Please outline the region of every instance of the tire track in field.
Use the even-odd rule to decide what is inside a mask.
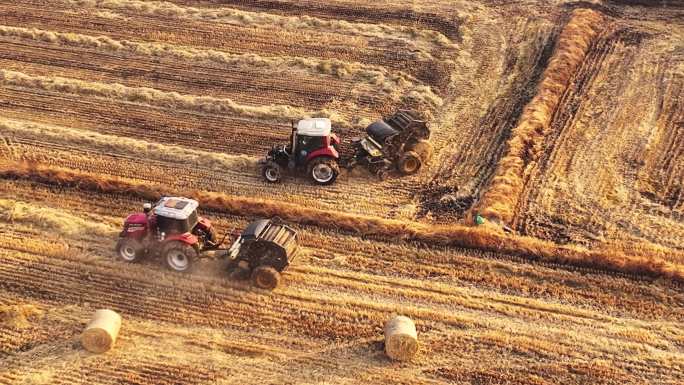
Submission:
[[[461,38],[459,27],[462,20],[455,13],[451,3],[446,9],[417,9],[411,4],[403,3],[398,6],[384,2],[382,4],[369,2],[357,2],[347,5],[328,2],[312,1],[248,0],[225,0],[218,4],[194,0],[168,0],[174,3],[187,6],[215,7],[228,4],[232,7],[250,11],[259,11],[287,15],[299,15],[304,13],[327,19],[346,20],[354,22],[377,23],[378,19],[387,24],[406,25],[420,25],[424,28],[440,32],[452,40],[457,41]]]
[[[6,26],[0,26],[0,36],[7,38],[48,44],[52,46],[78,48],[123,56],[138,57],[136,56],[184,60],[196,63],[211,64],[220,68],[227,69],[238,67],[253,67],[282,70],[283,65],[290,70],[302,71],[320,75],[327,75],[356,82],[368,82],[374,85],[378,85],[384,81],[392,82],[397,86],[416,80],[405,73],[401,71],[390,73],[380,66],[370,66],[355,62],[346,62],[338,60],[318,60],[308,57],[274,56],[260,56],[252,53],[241,55],[233,54],[229,52],[201,49],[190,47],[153,42],[118,40],[103,35],[95,36],[38,29]]]
[[[9,292],[19,293],[47,303],[62,304],[81,304],[86,301],[90,306],[116,309],[124,314],[158,321],[217,327],[229,327],[238,330],[248,328],[256,322],[263,324],[267,331],[279,332],[289,325],[298,325],[297,330],[311,336],[338,338],[351,337],[350,330],[342,325],[332,325],[347,321],[354,314],[338,310],[334,322],[319,304],[306,305],[303,301],[291,308],[280,298],[266,297],[230,289],[226,294],[211,293],[199,294],[201,286],[195,288],[193,297],[189,298],[184,294],[191,286],[174,287],[176,284],[152,283],[146,278],[137,279],[132,277],[130,268],[121,275],[93,266],[82,265],[77,270],[65,262],[34,256],[17,259],[16,254],[13,258],[0,251],[4,256],[5,262],[0,268],[0,272],[5,278],[0,285]],[[307,325],[314,328],[307,333]],[[360,323],[358,333],[362,331]]]
[[[212,298],[230,298],[230,302],[221,301],[220,311],[232,312],[232,322],[211,323],[219,306],[205,303],[206,295],[198,295],[197,289],[201,287],[207,288],[205,283],[180,279],[150,287],[145,283],[149,281],[149,272],[142,274],[129,268],[127,276],[129,281],[124,285],[120,280],[124,278],[105,266],[83,265],[75,272],[68,261],[30,257],[27,261],[33,268],[26,270],[23,262],[15,261],[16,255],[10,262],[10,266],[0,268],[0,274],[7,277],[9,268],[13,273],[2,284],[12,292],[23,292],[43,302],[47,297],[59,303],[80,303],[74,297],[65,293],[82,293],[79,301],[87,301],[94,306],[122,306],[122,301],[126,302],[124,314],[128,314],[134,308],[136,312],[131,314],[135,316],[145,316],[161,320],[168,317],[173,310],[166,303],[183,302],[183,315],[174,322],[203,325],[207,321],[211,327],[237,327],[233,322],[242,314],[254,313],[248,309],[259,305],[262,311],[252,314],[249,323],[263,324],[260,313],[268,317],[270,305],[263,302],[243,301],[248,294],[240,295],[230,289],[208,288]],[[386,306],[371,305],[368,301],[351,301],[351,297],[339,295],[334,301],[326,296],[312,295],[309,291],[301,292],[292,287],[280,292],[276,306],[279,316],[290,312],[290,306],[297,308],[300,315],[306,314],[305,319],[297,319],[313,327],[326,325],[326,330],[319,329],[312,334],[299,329],[310,337],[327,339],[372,337],[378,330],[372,327],[366,333],[359,327],[369,321],[371,325],[380,322],[371,312],[382,311]],[[474,319],[445,313],[434,308],[419,307],[414,304],[410,311],[414,317],[425,322],[424,326],[429,330],[433,328],[431,321],[442,322],[467,328]],[[335,323],[330,325],[331,318],[324,321],[319,317],[325,314],[312,310],[329,301],[338,304],[334,307]],[[31,289],[15,286],[30,279],[36,282],[42,282],[46,279],[40,275],[43,270],[52,277],[52,285],[45,289],[40,285]],[[601,338],[593,332],[591,336],[575,337],[584,339],[583,346],[590,352],[594,343],[596,347],[602,346]],[[87,288],[98,291],[98,299],[103,293],[116,292],[117,297],[106,303],[90,296]],[[147,299],[158,298],[161,292],[165,293],[165,302],[146,303],[143,307],[138,303],[140,296]],[[195,293],[190,304],[180,299],[176,291],[180,293],[190,291]],[[275,332],[284,325],[273,325],[275,319],[269,318],[267,330]],[[363,307],[349,313],[352,318],[347,318],[345,307],[350,305]],[[496,322],[492,319],[487,322],[487,328],[503,326],[502,320]],[[236,312],[234,302],[239,302],[249,307]],[[190,316],[204,309],[203,320]],[[315,325],[307,321],[308,317],[316,317]],[[516,330],[516,336],[526,335],[524,330]],[[554,355],[566,356],[557,347]],[[153,310],[166,309],[156,317]],[[291,325],[294,320],[286,318],[283,322]],[[566,333],[567,324],[558,330]],[[20,275],[30,270],[30,277]],[[510,320],[504,322],[510,327],[514,325]],[[529,330],[529,337],[533,339],[534,332]],[[577,346],[573,342],[567,349]],[[329,334],[331,329],[335,330],[335,334]],[[146,281],[139,281],[138,276]],[[615,352],[622,351],[617,347]],[[604,349],[601,354],[607,353]]]
[[[15,150],[21,159],[53,164],[98,174],[105,174],[183,188],[209,189],[238,195],[257,196],[273,199],[287,193],[290,202],[305,205],[315,201],[317,206],[323,208],[334,208],[363,213],[374,212],[386,217],[394,208],[409,207],[412,203],[411,195],[420,187],[410,178],[397,179],[390,187],[378,191],[375,180],[356,176],[344,175],[338,184],[324,189],[314,187],[306,180],[287,181],[282,185],[270,185],[263,181],[254,158],[201,151],[189,148],[151,142],[119,136],[101,134],[92,131],[6,119],[0,116],[0,126],[17,145]],[[139,168],[144,165],[144,172]]]
[[[527,354],[540,355],[548,357],[556,357],[566,359],[567,357],[561,351],[569,351],[568,349],[575,351],[577,345],[577,341],[576,337],[572,337],[574,342],[569,345],[564,347],[560,352],[556,352],[556,349],[560,349],[561,345],[553,349],[555,350],[547,350],[546,346],[534,345],[534,344],[530,346],[526,345],[518,345],[515,349],[519,351],[527,352]],[[505,341],[493,334],[490,335],[484,335],[480,338],[476,339],[482,343],[494,343],[497,348],[506,349],[510,349],[510,339]],[[128,276],[130,281],[131,276],[133,279],[131,286],[136,287],[137,285],[136,281],[139,279],[143,279],[142,276],[148,283],[150,274],[149,269],[143,269],[145,270],[144,274],[141,270],[134,266],[129,266],[130,270]],[[344,273],[342,273],[344,279],[340,281],[336,278],[331,281],[327,279],[325,274],[320,282],[325,286],[332,285],[336,287],[343,287],[348,286],[346,275],[348,275]],[[603,339],[597,340],[595,336],[586,336],[587,340],[585,342],[589,343],[590,346],[584,345],[587,350],[592,346],[602,352],[604,352],[600,354],[605,354],[605,351],[600,347],[604,346],[605,342]],[[533,329],[535,330],[528,335],[523,333],[522,335],[517,332],[513,333],[514,337],[506,337],[509,338],[513,338],[518,341],[522,344],[526,340],[532,341],[536,338],[537,334],[535,334],[538,329]],[[202,288],[202,290],[212,292],[221,291],[225,291],[222,289],[213,289],[205,283],[197,282],[197,280],[192,280],[190,284],[195,288],[193,289],[187,288],[187,290],[195,291],[198,288]],[[298,294],[299,290],[298,290],[293,293],[289,288],[285,292],[278,295],[291,296],[294,298],[301,298],[301,295]],[[114,264],[108,264],[105,266],[98,263],[96,264],[102,267],[103,274],[105,270],[110,271],[118,271]],[[184,287],[188,280],[182,279],[177,282],[167,282],[174,287]],[[356,281],[353,276],[349,277],[352,278],[352,287],[357,288],[354,290],[366,290],[361,281],[362,286],[357,286],[353,282],[357,282]],[[64,270],[68,272],[73,271],[72,263],[65,262],[64,266]],[[316,287],[317,283],[312,286],[307,286],[305,281],[300,283],[305,286],[305,290],[304,291],[308,293],[311,289]],[[140,295],[150,294],[153,298],[157,296],[153,293],[147,293],[144,286],[139,294]],[[657,364],[658,369],[653,369],[656,366],[652,366],[653,370],[658,370],[656,371],[661,372],[666,369],[664,366]],[[64,280],[69,282],[73,282],[79,279],[75,277],[65,277]],[[623,362],[621,359],[620,366],[632,366],[632,362]],[[435,327],[438,327],[438,325],[433,325],[430,323],[423,324],[431,330]],[[323,298],[327,298],[327,295],[319,296],[317,293],[317,298],[314,302],[320,302],[322,297]],[[373,298],[372,292],[378,291],[368,287],[368,290],[371,290],[370,294],[372,298]],[[391,296],[397,299],[397,301],[402,301],[402,297]],[[67,289],[59,289],[65,292],[69,292],[74,291]],[[79,266],[84,265],[77,260],[74,260]],[[116,282],[118,278],[112,278],[110,282]],[[509,328],[511,325],[510,321],[505,321]],[[100,271],[100,269],[96,266],[91,268]],[[474,333],[477,335],[478,331],[474,330],[470,333]],[[336,272],[331,272],[335,277],[338,273]],[[187,321],[193,324],[196,323],[192,320]],[[624,346],[630,346],[627,341],[623,343],[627,344]],[[373,280],[373,283],[377,284],[380,283]],[[340,296],[340,298],[347,297],[346,295],[344,296]],[[611,345],[615,343],[612,339]],[[97,306],[100,304],[95,304],[93,305]],[[422,319],[421,315],[418,319]],[[495,338],[494,340],[490,340],[491,338]],[[185,282],[181,285],[180,282]],[[371,301],[377,301],[375,300],[371,299]],[[499,321],[496,322],[497,326]],[[59,261],[53,261],[56,263]],[[314,290],[318,292],[318,289]],[[354,296],[358,298],[358,295]],[[327,299],[324,300],[324,302],[328,300]],[[361,305],[365,307],[367,305]],[[567,330],[564,327],[563,330]],[[511,334],[509,331],[507,334]],[[561,340],[565,340],[562,337]],[[641,361],[635,361],[638,363]],[[471,329],[465,329],[468,330],[473,330]],[[515,353],[518,354],[523,354],[521,353]],[[164,290],[163,288],[159,290]],[[378,301],[383,301],[381,300],[376,300]],[[297,306],[301,308],[298,304]],[[490,325],[491,327],[495,325]],[[422,331],[425,333],[427,331]]]
[[[569,20],[560,33],[554,52],[543,75],[536,95],[526,106],[506,145],[506,150],[497,163],[496,170],[488,188],[481,197],[475,209],[478,214],[500,225],[511,224],[530,170],[534,168],[543,152],[544,138],[552,132],[550,124],[560,101],[594,43],[598,34],[605,28],[605,20],[603,14],[587,9],[577,9],[572,12]]]
[[[448,140],[447,144],[438,164],[437,171],[431,179],[421,197],[421,214],[435,216],[437,221],[444,222],[463,220],[464,215],[475,202],[486,182],[494,171],[497,157],[503,150],[508,131],[514,126],[524,106],[532,97],[556,41],[560,27],[546,25],[525,19],[517,22],[514,27],[515,32],[505,40],[505,46],[499,51],[483,52],[483,62],[479,65],[488,67],[478,69],[479,74],[495,73],[499,76],[491,80],[491,87],[481,87],[485,90],[497,90],[491,94],[479,96],[483,99],[491,99],[490,105],[483,109],[469,121],[456,111],[457,119],[449,123],[458,127]],[[490,49],[479,36],[474,46],[483,46],[483,49]],[[459,106],[458,110],[467,108]],[[458,104],[471,102],[467,101]]]
[[[175,146],[158,143],[147,142],[126,137],[99,134],[95,132],[71,128],[45,125],[6,119],[0,116],[0,126],[7,136],[19,141],[28,139],[49,146],[64,147],[68,149],[81,150],[91,149],[104,154],[113,153],[133,154],[138,158],[153,159],[163,162],[181,164],[191,164],[194,168],[198,167],[207,170],[243,170],[250,167],[256,167],[256,159],[239,156],[230,156],[225,154],[206,152]]]
[[[563,129],[553,151],[545,157],[531,178],[531,186],[537,186],[525,200],[528,204],[518,211],[528,213],[519,219],[521,229],[531,235],[552,239],[558,242],[572,242],[590,245],[607,242],[624,243],[653,243],[676,250],[681,248],[684,217],[671,208],[648,199],[651,183],[658,184],[658,177],[651,179],[648,175],[649,163],[653,157],[676,153],[662,141],[664,131],[676,135],[676,131],[661,125],[668,120],[667,106],[674,99],[665,99],[666,89],[658,79],[676,73],[666,62],[670,62],[677,56],[667,48],[669,38],[665,36],[650,36],[644,29],[626,24],[606,39],[611,40],[611,48],[599,47],[608,57],[596,64],[589,80],[582,82],[576,94],[570,94],[553,123]],[[675,179],[677,174],[674,170],[662,180]],[[674,251],[668,260],[678,260]],[[613,76],[617,72],[627,74],[621,77]],[[562,200],[567,206],[556,206]],[[561,211],[555,207],[565,207]]]
[[[389,241],[406,242],[423,242],[436,245],[466,247],[557,263],[660,278],[667,278],[681,283],[684,272],[681,263],[668,261],[671,250],[666,251],[646,244],[640,245],[638,250],[643,254],[635,254],[617,246],[587,249],[570,246],[559,246],[553,243],[533,238],[505,234],[490,227],[468,227],[456,225],[427,225],[420,222],[385,219],[377,217],[310,208],[280,201],[271,201],[242,197],[207,191],[169,191],[161,186],[122,180],[105,176],[96,176],[71,170],[40,165],[3,162],[0,166],[0,175],[6,179],[19,179],[81,188],[96,193],[121,193],[149,200],[155,200],[166,194],[180,194],[202,201],[206,208],[234,215],[271,217],[278,216],[286,220],[303,225],[315,225],[322,228],[351,232]]]
[[[681,217],[684,221],[684,182],[680,176],[684,175],[684,106],[681,102],[684,98],[684,71],[667,74],[662,71],[659,80],[660,85],[664,90],[660,97],[657,126],[662,133],[658,135],[659,141],[654,147],[658,149],[646,155],[644,167],[639,172],[639,193],[647,199],[659,203],[673,211],[681,213]],[[680,61],[684,63],[684,51],[680,56]]]
[[[184,147],[193,147],[204,151],[221,152],[233,155],[263,156],[274,141],[281,142],[287,141],[289,131],[286,125],[261,120],[245,119],[235,116],[223,116],[192,111],[172,110],[161,107],[154,107],[113,100],[102,100],[67,94],[40,92],[33,90],[0,88],[0,103],[5,117],[20,120],[31,121],[43,124],[77,128],[111,135],[127,137],[139,137],[150,142],[161,142]]]
[[[466,309],[465,314],[458,315],[463,312],[444,309],[440,309],[439,304],[448,305],[448,300],[440,301],[440,294],[446,294],[440,290],[435,292],[424,287],[416,286],[373,285],[371,281],[375,278],[356,274],[352,278],[332,272],[332,281],[321,271],[313,269],[317,279],[314,285],[322,285],[322,287],[351,288],[355,291],[346,296],[339,292],[337,300],[329,299],[323,302],[342,304],[353,304],[353,306],[370,306],[373,311],[385,309],[385,306],[376,306],[365,300],[355,301],[350,298],[358,298],[359,293],[365,293],[364,297],[375,292],[382,293],[385,301],[395,300],[405,298],[401,293],[407,290],[419,290],[412,293],[420,297],[424,294],[432,300],[425,303],[419,301],[411,300],[416,312],[414,316],[421,318],[426,316],[436,321],[451,323],[480,324],[474,320],[482,318],[480,312],[493,313],[503,311],[510,323],[514,319],[520,319],[521,325],[531,320],[542,318],[552,320],[556,323],[562,321],[566,328],[572,325],[580,329],[585,328],[587,322],[607,332],[610,337],[612,328],[617,326],[616,321],[609,317],[600,316],[596,319],[592,312],[582,311],[577,312],[573,308],[568,309],[527,300],[519,302],[503,300],[499,301],[486,295],[481,298],[475,292],[473,297],[466,295],[463,299],[470,298],[472,303],[468,306],[468,301],[462,303]],[[39,271],[46,270],[64,279],[89,285],[103,285],[100,291],[106,293],[106,286],[111,285],[116,280],[115,276],[107,277],[114,272],[110,269],[118,263],[100,264],[87,264],[88,273],[80,272],[69,273],[69,261],[52,259],[43,267],[46,260],[31,258],[31,260],[39,263],[35,269]],[[297,301],[311,302],[312,306],[322,305],[305,285],[306,278],[295,275],[287,274],[296,284],[279,291],[279,296],[284,297]],[[150,297],[156,297],[148,291],[150,288],[138,281],[138,275],[142,278],[148,275],[139,269],[131,270],[129,265],[131,283],[126,285],[132,289],[137,288],[141,293],[146,293]],[[237,302],[241,302],[242,295],[236,294],[233,289],[213,287],[210,291],[213,297],[226,295],[232,297],[238,296]],[[183,277],[173,277],[173,286],[180,286],[190,290],[189,283],[206,286],[209,282],[190,281]],[[493,301],[489,307],[485,305],[478,307],[478,299]],[[117,293],[127,294],[121,285],[117,285]],[[153,290],[169,290],[165,283]],[[290,300],[279,300],[277,305],[281,307]],[[355,314],[364,319],[365,311],[361,310]],[[147,314],[144,310],[140,309],[138,315]],[[526,320],[525,311],[531,311],[526,316],[533,317]],[[303,290],[297,288],[297,284],[303,285]],[[170,302],[176,296],[171,294]],[[494,326],[490,320],[487,325]],[[249,300],[243,304],[252,304]],[[552,317],[543,317],[542,313]],[[649,329],[655,331],[652,324]],[[21,267],[14,270],[22,271]],[[60,282],[54,285],[60,287]],[[224,306],[231,306],[224,302]],[[534,316],[535,312],[540,315]],[[452,295],[453,299],[458,299]],[[193,322],[197,320],[187,320]]]
[[[130,87],[139,87],[152,88],[165,92],[176,92],[188,95],[203,95],[219,98],[228,98],[239,103],[256,106],[266,104],[286,104],[294,107],[320,109],[337,99],[349,101],[359,100],[355,95],[354,87],[347,83],[341,83],[331,78],[318,79],[286,75],[282,78],[268,78],[249,72],[219,70],[187,64],[153,62],[147,59],[137,60],[130,57],[119,57],[80,50],[60,49],[0,41],[0,64],[5,70],[22,72],[30,75],[50,78],[63,77],[83,81],[103,83],[108,84],[117,83]],[[381,101],[367,98],[369,110]],[[331,88],[323,87],[322,84],[330,84]]]
[[[24,139],[17,139],[23,159],[58,165],[95,174],[104,174],[148,183],[161,184],[179,189],[209,189],[235,195],[255,198],[274,199],[287,195],[290,203],[317,207],[323,209],[329,209],[410,219],[412,202],[410,197],[417,187],[407,183],[400,183],[376,193],[375,180],[357,177],[341,178],[335,186],[322,190],[304,179],[286,180],[283,185],[272,185],[265,182],[256,166],[219,169],[200,167],[190,167],[186,164],[160,161],[142,160],[133,154],[105,152],[97,149],[88,149],[67,145]],[[139,171],[144,166],[144,172]]]

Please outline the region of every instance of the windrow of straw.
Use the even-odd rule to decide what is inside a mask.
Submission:
[[[328,117],[340,128],[350,128],[351,124],[348,120],[329,110],[308,111],[287,105],[250,106],[238,104],[230,99],[207,96],[184,95],[174,92],[166,92],[144,87],[128,87],[117,83],[111,84],[97,83],[59,77],[32,76],[19,72],[0,69],[0,85],[72,94],[83,96],[97,97],[120,100],[168,109],[188,110],[207,113],[238,116],[275,121],[296,120],[305,117]]]
[[[441,106],[442,101],[432,90],[410,75],[401,71],[387,71],[384,67],[331,59],[322,59],[284,56],[268,57],[252,54],[236,54],[208,49],[199,49],[161,43],[139,42],[113,39],[107,36],[93,36],[81,34],[57,32],[31,28],[0,26],[0,37],[31,42],[38,41],[55,45],[83,49],[89,49],[122,57],[151,57],[186,61],[192,63],[210,63],[226,69],[245,68],[270,72],[281,72],[285,69],[292,71],[302,71],[313,74],[329,75],[342,79],[347,79],[356,83],[368,84],[388,93],[397,89],[406,90],[420,100],[424,100],[434,107]]]
[[[0,305],[0,326],[11,327],[11,328],[20,329],[25,328],[30,326],[30,320],[42,315],[43,311],[39,309],[35,306],[30,304],[17,304],[13,305]]]
[[[107,135],[91,131],[29,122],[11,120],[0,117],[0,130],[3,136],[10,138],[21,138],[61,144],[76,148],[92,148],[100,151],[124,154],[134,154],[138,157],[166,162],[182,164],[188,164],[208,169],[224,171],[228,170],[239,171],[257,167],[257,159],[242,155],[231,155],[202,151],[180,146],[163,144],[120,136]]]
[[[551,128],[551,121],[563,95],[572,81],[574,75],[582,64],[593,42],[603,27],[604,17],[593,10],[578,9],[573,12],[569,21],[562,31],[549,64],[543,75],[536,95],[526,106],[507,143],[507,150],[498,163],[495,175],[488,190],[483,195],[476,209],[484,217],[502,223],[511,223],[528,174],[544,152],[543,143]]]
[[[103,236],[113,236],[117,231],[112,227],[102,223],[98,223],[72,215],[65,211],[47,207],[36,206],[30,203],[0,198],[0,221],[12,223],[17,222],[45,229],[51,229],[62,235],[69,236],[78,236],[88,234],[93,234]]]
[[[454,44],[444,35],[437,31],[406,26],[390,25],[378,23],[361,23],[335,19],[324,19],[305,15],[299,16],[286,16],[269,13],[245,11],[226,7],[214,8],[200,8],[177,5],[171,2],[159,1],[119,0],[64,0],[65,4],[74,6],[95,8],[154,17],[171,17],[206,22],[215,22],[249,27],[268,28],[298,32],[304,29],[314,30],[337,34],[341,33],[354,36],[363,36],[382,39],[400,40],[411,46],[415,46],[419,48],[422,54],[429,57],[429,52],[434,49],[454,48]]]
[[[155,200],[164,195],[182,195],[198,199],[205,208],[229,214],[256,217],[271,217],[278,216],[290,222],[355,233],[395,242],[400,241],[420,242],[429,244],[470,248],[506,254],[546,262],[654,277],[663,277],[684,283],[684,265],[666,261],[662,250],[650,250],[644,247],[638,250],[649,254],[634,255],[610,246],[590,250],[576,246],[562,246],[538,239],[507,234],[494,227],[487,226],[471,227],[459,225],[432,225],[415,222],[393,220],[300,206],[294,204],[202,191],[168,191],[162,186],[139,183],[112,177],[95,175],[59,168],[19,162],[0,162],[0,177],[10,179],[23,179],[41,183],[77,188],[97,193],[108,193],[125,194],[146,200]]]

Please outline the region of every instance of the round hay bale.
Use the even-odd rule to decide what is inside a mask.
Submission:
[[[115,344],[122,322],[121,316],[112,310],[104,309],[96,311],[92,319],[85,329],[81,337],[81,342],[84,348],[93,353],[103,353],[111,349]]]
[[[388,356],[394,360],[405,361],[410,360],[416,353],[418,349],[417,331],[413,322],[410,318],[403,316],[396,316],[388,321],[385,325],[384,329],[385,337],[385,351]]]

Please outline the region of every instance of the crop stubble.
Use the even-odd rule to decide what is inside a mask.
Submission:
[[[625,222],[600,200],[611,192],[601,187],[592,202],[583,195],[567,210],[549,211],[569,196],[547,191],[562,177],[571,180],[595,167],[588,162],[570,173],[559,169],[570,154],[586,154],[594,144],[576,145],[588,118],[606,96],[599,86],[610,66],[640,66],[644,74],[628,79],[611,78],[629,101],[655,92],[657,129],[635,178],[633,169],[616,162],[617,173],[630,174],[643,200],[681,212],[680,182],[681,138],[680,67],[667,69],[667,42],[657,45],[653,36],[642,37],[640,20],[629,10],[609,13],[619,32],[602,34],[562,97],[543,146],[550,150],[522,188],[521,203],[512,217],[520,232],[556,242],[568,242],[549,223],[571,234],[569,241],[590,244],[594,251],[503,235],[493,228],[474,230],[454,224],[486,189],[488,179],[505,150],[504,141],[524,104],[533,98],[554,42],[565,24],[568,11],[548,4],[535,10],[505,3],[499,10],[470,3],[425,2],[408,10],[403,2],[385,2],[383,10],[371,3],[262,1],[229,3],[249,13],[225,12],[215,20],[207,16],[227,5],[209,1],[177,1],[141,8],[142,1],[116,1],[51,1],[52,9],[37,1],[2,5],[1,24],[15,32],[1,35],[3,73],[20,73],[0,88],[0,154],[4,178],[0,187],[0,304],[27,303],[46,311],[23,330],[0,326],[0,382],[103,383],[282,383],[297,378],[312,382],[612,383],[669,383],[682,376],[682,254],[672,250],[681,221],[669,224],[674,236],[661,239],[649,223],[631,218],[632,228],[612,228],[602,240],[585,241],[598,225]],[[334,188],[318,190],[298,180],[275,188],[261,183],[252,163],[275,141],[284,141],[290,129],[270,116],[165,104],[173,91],[190,101],[206,95],[256,107],[271,103],[309,111],[324,110],[335,113],[345,136],[357,134],[362,121],[406,102],[400,92],[412,92],[434,109],[437,160],[420,176],[381,183],[355,173],[342,178]],[[286,275],[286,284],[271,295],[225,279],[220,262],[205,262],[195,277],[176,276],[150,261],[134,267],[108,260],[122,216],[160,192],[160,187],[201,197],[206,211],[222,230],[242,226],[255,216],[278,213],[298,223],[305,252]],[[116,307],[129,323],[112,353],[101,357],[85,356],[75,340],[94,308]],[[396,311],[415,318],[423,348],[413,364],[396,367],[382,357],[381,326]],[[570,222],[587,207],[608,214],[606,220]],[[337,18],[345,18],[359,29],[331,34]],[[154,88],[153,97],[128,97],[126,92],[142,87]],[[645,71],[647,51],[661,54],[654,71]],[[153,53],[150,44],[181,50],[183,55]],[[629,92],[641,78],[654,80],[652,89]],[[616,123],[599,142],[604,146],[621,133]],[[209,50],[231,57],[227,71],[224,56],[218,61],[200,56]],[[289,23],[276,36],[263,20]],[[662,17],[657,11],[645,15],[649,29]],[[109,88],[109,93],[84,92],[82,85]],[[104,46],[84,46],[103,35],[110,39]],[[635,239],[642,243],[622,247],[609,241]],[[317,19],[298,18],[306,5]],[[631,140],[630,154],[637,154],[644,145]],[[284,55],[313,62],[278,61]],[[140,51],[113,50],[120,43]],[[249,60],[261,62],[261,70],[250,69]],[[431,86],[437,101],[420,87]],[[619,113],[627,117],[637,110],[626,108]],[[295,31],[287,26],[313,22]],[[395,81],[399,91],[382,88]]]

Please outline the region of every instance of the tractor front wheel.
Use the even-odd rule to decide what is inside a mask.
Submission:
[[[420,168],[421,168],[422,162],[419,154],[413,151],[408,151],[401,156],[398,162],[397,166],[400,172],[405,175],[411,175],[417,173]]]
[[[174,241],[164,246],[162,255],[168,268],[174,271],[181,272],[188,272],[191,270],[198,255],[197,251],[190,245],[183,243]]]
[[[262,265],[255,268],[252,273],[252,281],[254,285],[260,288],[268,290],[272,290],[276,288],[280,281],[280,274],[274,267]]]
[[[117,243],[116,249],[118,257],[122,260],[126,262],[132,263],[139,262],[143,258],[144,254],[144,247],[140,241],[132,238],[121,238]]]
[[[324,157],[320,157],[311,161],[308,166],[308,173],[314,182],[319,185],[329,185],[333,183],[339,175],[340,171],[337,161],[331,158]]]
[[[280,166],[276,163],[272,161],[268,161],[262,168],[262,175],[267,182],[272,183],[277,183],[281,181],[282,175],[282,171]]]

